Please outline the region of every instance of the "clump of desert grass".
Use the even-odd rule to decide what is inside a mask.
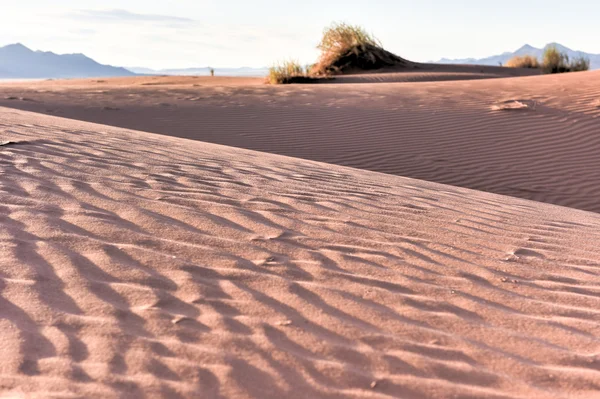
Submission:
[[[398,66],[414,66],[416,65],[383,49],[379,40],[359,26],[342,23],[335,23],[325,29],[321,40],[317,47],[321,53],[316,63],[309,67],[304,68],[298,62],[288,61],[275,65],[270,68],[267,81],[272,84],[295,83],[311,82],[330,77],[332,75],[355,71],[380,69],[385,67]]]
[[[507,67],[520,68],[541,68],[544,73],[549,74],[572,72],[585,71],[589,70],[590,66],[590,60],[584,57],[577,57],[570,60],[567,54],[559,51],[555,46],[550,46],[544,51],[542,62],[541,62],[535,57],[530,55],[520,56],[516,56],[509,60],[506,65]]]
[[[590,60],[585,57],[581,56],[575,58],[570,61],[569,66],[571,72],[573,72],[586,71],[590,69]]]
[[[311,74],[320,76],[340,73],[350,70],[370,70],[400,64],[407,64],[407,61],[383,49],[380,41],[362,27],[343,23],[334,23],[324,30],[322,39],[317,47],[321,52],[318,62],[311,68]]]
[[[309,68],[302,66],[296,61],[287,61],[281,62],[269,68],[269,74],[267,78],[268,83],[273,84],[281,84],[300,83],[312,80],[312,79],[309,75]]]
[[[561,73],[569,72],[569,58],[567,54],[561,52],[555,47],[550,47],[545,50],[543,57],[543,71],[548,74]]]
[[[522,56],[516,56],[512,58],[507,62],[506,66],[513,68],[527,68],[536,69],[541,67],[539,60],[535,57],[530,55],[526,55]]]
[[[567,54],[559,51],[556,47],[552,46],[546,49],[543,56],[542,68],[545,73],[550,74],[572,72],[587,71],[590,67],[589,59],[582,57],[577,57],[570,60]]]
[[[321,41],[317,47],[321,52],[319,59],[313,70],[315,72],[330,72],[327,68],[334,68],[339,62],[339,60],[349,54],[356,54],[371,47],[381,47],[380,41],[361,27],[351,25],[344,23],[335,23],[325,29]]]

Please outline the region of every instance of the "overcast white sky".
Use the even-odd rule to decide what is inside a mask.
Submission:
[[[555,41],[577,50],[600,54],[600,1],[586,0],[518,0],[489,1],[485,0],[343,0],[305,0],[298,2],[254,0],[172,0],[168,1],[134,0],[2,0],[0,16],[0,46],[20,42],[33,49],[67,53],[83,53],[103,63],[124,66],[142,66],[156,68],[173,68],[199,66],[228,67],[246,66],[263,67],[284,59],[295,59],[307,64],[315,60],[317,53],[315,48],[324,27],[334,21],[344,21],[361,25],[378,37],[387,49],[409,59],[423,61],[447,58],[482,57],[514,50],[526,43],[539,47]]]

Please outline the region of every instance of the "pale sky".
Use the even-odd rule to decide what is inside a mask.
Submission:
[[[447,58],[483,57],[514,50],[526,43],[539,47],[551,42],[558,42],[575,50],[600,54],[600,0],[505,0],[499,1],[477,0],[324,0],[280,1],[244,0],[2,0],[0,16],[0,46],[20,42],[33,49],[65,53],[83,53],[102,63],[120,66],[139,66],[155,68],[268,66],[280,60],[293,59],[308,64],[314,61],[318,53],[315,48],[324,27],[335,21],[343,21],[363,26],[381,40],[385,48],[407,59],[425,61]]]

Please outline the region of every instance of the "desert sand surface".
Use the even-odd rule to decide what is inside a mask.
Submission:
[[[359,75],[365,82],[358,84],[329,84],[272,86],[264,84],[263,79],[154,77],[98,80],[51,81],[0,85],[0,105],[70,118],[307,159],[447,184],[581,209],[600,213],[600,118],[600,71],[578,73],[496,79],[451,81],[364,83],[387,73]],[[435,72],[419,69],[413,76]]]
[[[0,107],[0,389],[6,397],[72,398],[109,397],[143,398],[595,398],[600,388],[600,214],[386,174],[8,109]],[[317,127],[323,106],[351,133],[382,132],[376,148],[384,149],[386,139],[417,149],[417,130],[446,132],[445,145],[477,133],[489,143],[498,126],[508,135],[511,122],[529,132],[536,146],[525,147],[516,137],[511,152],[498,143],[508,176],[531,176],[543,183],[539,170],[519,170],[526,161],[535,169],[547,157],[558,163],[564,162],[543,139],[563,135],[562,147],[582,168],[598,142],[590,103],[596,91],[585,85],[576,89],[590,96],[562,100],[574,89],[562,77],[555,80],[555,97],[542,97],[536,112],[494,113],[477,98],[464,98],[443,86],[384,88],[368,95],[360,109],[345,104],[363,89],[350,87],[334,101],[335,91],[312,92],[313,88],[236,88],[236,97],[217,87],[203,102],[209,109],[195,105],[182,113],[161,111],[179,133],[198,131],[220,134],[243,134],[219,119],[226,110],[239,110],[238,123],[249,125],[248,140],[280,150],[296,146],[297,125],[309,126],[301,152],[328,142]],[[484,161],[494,151],[479,153],[473,144],[462,152],[483,181],[493,179],[495,168],[485,175]],[[435,113],[449,115],[452,107],[464,111],[442,123],[417,110],[424,100],[432,101]],[[290,119],[288,128],[269,132],[250,116]],[[141,111],[122,93],[126,106],[112,115],[144,115],[154,119],[153,112]],[[376,112],[372,104],[414,108],[416,114]],[[279,95],[273,108],[266,102],[252,109],[251,101],[264,92]],[[394,141],[393,124],[406,129],[412,117],[415,134]],[[589,150],[577,155],[571,146],[580,136],[587,137]],[[418,154],[396,164],[401,167],[421,158],[423,171],[428,171],[427,155]],[[354,112],[372,115],[353,131]],[[483,97],[482,88],[473,83],[458,87]],[[573,196],[585,194],[577,189],[578,175],[572,175]],[[315,97],[325,102],[318,107],[301,103]],[[83,99],[71,107],[86,116]],[[354,145],[349,137],[339,146],[351,152]],[[508,96],[511,83],[495,87]],[[379,158],[367,151],[364,164]],[[473,127],[485,121],[492,132]],[[74,98],[66,91],[54,98]],[[530,87],[546,88],[534,79]],[[218,114],[201,124],[210,111]],[[179,126],[176,115],[187,115]],[[449,167],[437,167],[439,177]],[[302,119],[312,112],[315,121]]]
[[[333,81],[328,83],[387,83],[410,82],[445,81],[502,78],[524,76],[533,76],[542,74],[539,69],[516,68],[510,68],[498,66],[466,65],[453,65],[435,64],[415,63],[409,62],[415,67],[390,67],[372,71],[357,71],[333,76]]]

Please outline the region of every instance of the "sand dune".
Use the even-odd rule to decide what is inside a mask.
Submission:
[[[262,84],[261,79],[159,78],[124,79],[96,81],[62,81],[0,85],[0,105],[123,127],[314,160],[459,186],[587,210],[600,212],[600,157],[600,71],[560,75],[444,82],[294,85],[274,87]],[[374,79],[371,73],[360,79]]]
[[[596,398],[600,392],[600,214],[377,173],[0,108],[0,389],[9,397],[391,398]],[[269,142],[265,132],[282,136],[278,149],[295,148],[293,111],[315,116],[304,140],[313,139],[317,149],[328,141],[319,137],[337,124],[347,124],[350,133],[382,130],[380,140],[393,140],[391,125],[407,128],[413,120],[415,133],[393,142],[415,149],[417,132],[439,129],[449,135],[443,144],[453,150],[452,139],[477,133],[486,141],[501,129],[509,135],[512,118],[533,134],[531,138],[544,157],[529,160],[532,169],[547,157],[560,164],[563,160],[542,144],[544,136],[563,136],[563,148],[583,167],[588,153],[574,158],[570,145],[595,130],[587,104],[596,91],[585,85],[579,89],[590,97],[573,98],[567,108],[552,108],[552,104],[568,104],[558,96],[540,99],[538,114],[493,114],[478,98],[465,98],[458,93],[444,100],[456,108],[467,107],[452,120],[443,100],[446,87],[401,88],[409,93],[401,104],[394,88],[370,94],[364,107],[338,114],[337,105],[353,100],[346,95],[326,107],[336,122],[321,131],[318,121],[324,122],[318,106],[300,105],[315,95],[312,88],[260,88],[281,97],[275,107],[262,103],[262,111],[280,121],[286,108],[290,128],[271,132],[249,117],[265,117],[237,104],[238,122],[250,126],[237,134],[259,144]],[[432,112],[378,114],[369,104],[385,94],[390,107],[404,106],[417,109],[421,99],[433,99],[434,109],[447,123],[436,123]],[[527,151],[515,134],[511,151],[498,139],[499,158],[516,154],[505,161],[505,171],[515,176],[528,176],[520,168]],[[257,89],[238,89],[236,98],[225,94],[207,101],[196,121],[220,108],[219,103],[242,102],[257,98]],[[462,148],[469,165],[483,164],[489,153],[478,153],[475,144]],[[214,117],[196,129],[216,136],[227,124]],[[352,113],[369,113],[364,127],[351,128],[358,121]],[[471,114],[477,120],[459,127],[457,120]],[[365,160],[387,159],[365,149]],[[578,180],[588,171],[572,174],[574,197]],[[171,124],[181,114],[164,112]],[[590,155],[598,140],[587,137]],[[331,102],[336,92],[318,92]],[[173,128],[185,131],[189,118]],[[486,121],[489,132],[473,127]],[[480,180],[495,178],[493,168]],[[422,154],[422,171],[430,167]],[[350,139],[341,147],[353,149]]]
[[[402,67],[396,68],[386,68],[375,71],[366,71],[359,73],[335,75],[332,83],[389,83],[412,82],[427,82],[502,78],[540,75],[541,71],[537,69],[509,68],[497,66],[463,65],[422,64],[416,64],[416,69],[411,69]]]

